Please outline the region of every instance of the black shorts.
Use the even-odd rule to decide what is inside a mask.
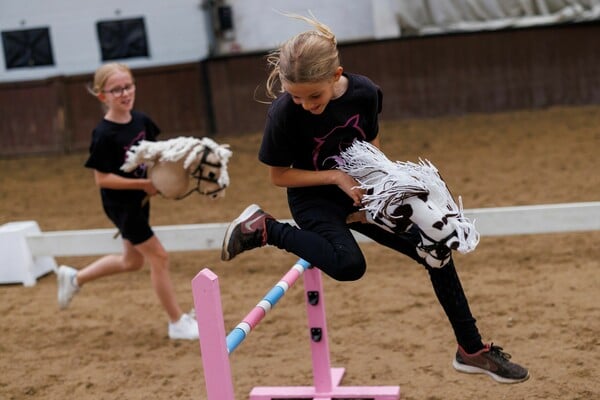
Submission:
[[[155,234],[149,224],[149,213],[150,207],[148,203],[141,208],[137,206],[132,207],[128,206],[112,205],[104,206],[104,210],[106,214],[119,230],[122,237],[128,240],[135,245],[140,244],[151,238]]]

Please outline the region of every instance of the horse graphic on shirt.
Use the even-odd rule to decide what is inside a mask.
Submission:
[[[347,148],[357,139],[366,140],[366,134],[359,125],[360,115],[356,114],[347,120],[345,124],[340,126],[335,127],[325,135],[319,138],[313,138],[316,144],[313,150],[312,157],[313,166],[315,170],[335,169],[341,160],[340,154]]]

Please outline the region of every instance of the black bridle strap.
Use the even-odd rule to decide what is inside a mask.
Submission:
[[[213,195],[218,193],[224,190],[226,186],[220,187],[220,185],[217,189],[207,192],[201,192],[200,187],[201,181],[206,181],[212,183],[218,184],[218,180],[214,178],[208,177],[203,176],[203,166],[210,166],[216,168],[222,168],[222,162],[214,163],[207,160],[207,158],[211,151],[209,148],[204,148],[202,152],[202,157],[200,162],[194,171],[190,175],[197,180],[197,184],[195,188],[192,189],[183,195],[176,198],[176,200],[180,200],[187,197],[194,192],[205,195]]]

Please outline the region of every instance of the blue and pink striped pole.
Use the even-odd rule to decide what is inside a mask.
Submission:
[[[226,341],[228,353],[230,354],[244,341],[247,336],[260,322],[266,315],[295,283],[310,266],[310,263],[300,258],[294,265],[270,291],[257,304],[227,336]]]

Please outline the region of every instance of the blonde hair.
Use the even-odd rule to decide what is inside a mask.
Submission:
[[[133,75],[130,69],[127,65],[120,63],[107,63],[98,68],[95,72],[93,82],[87,86],[88,92],[93,95],[97,97],[103,90],[107,80],[111,77],[110,76],[117,72],[123,72],[128,73],[133,80]]]
[[[340,65],[336,39],[334,34],[328,26],[320,23],[311,12],[310,18],[295,14],[283,14],[289,17],[298,19],[313,25],[315,29],[300,33],[283,43],[280,48],[270,53],[266,59],[271,70],[266,83],[266,92],[269,97],[276,98],[276,84],[280,85],[278,92],[284,92],[280,83],[313,83],[331,79]]]

